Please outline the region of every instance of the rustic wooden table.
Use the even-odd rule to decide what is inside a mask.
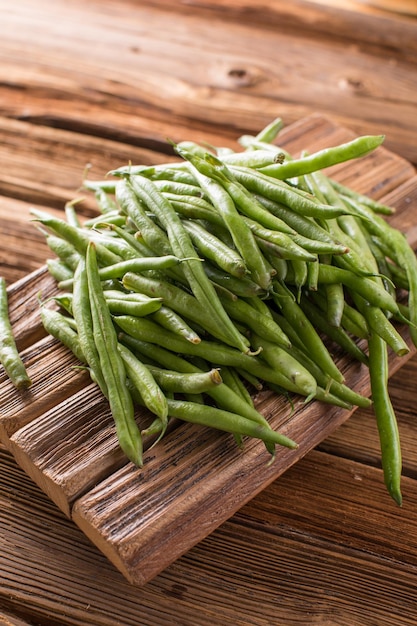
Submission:
[[[170,1],[97,0],[87,3],[76,0],[20,0],[19,4],[0,0],[2,11],[0,57],[0,272],[10,285],[41,266],[48,255],[42,236],[28,223],[31,205],[62,212],[65,202],[76,197],[86,165],[93,178],[128,160],[152,163],[166,159],[169,149],[165,140],[190,138],[234,147],[237,135],[256,132],[277,115],[289,124],[312,113],[321,113],[358,134],[386,133],[386,147],[417,165],[417,18],[373,9],[360,2],[271,1],[260,8],[250,0]],[[391,379],[391,392],[401,431],[404,459],[403,506],[400,510],[387,496],[381,476],[376,428],[371,413],[359,410],[349,421],[207,537],[142,588],[134,588],[31,481],[5,450],[0,449],[0,624],[43,626],[127,626],[284,625],[369,626],[414,625],[417,619],[417,494],[415,381],[417,361],[414,357]]]

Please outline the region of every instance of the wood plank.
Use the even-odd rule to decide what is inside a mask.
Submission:
[[[282,3],[273,3],[265,18],[278,10],[274,28],[267,28],[253,19],[248,4],[235,4],[236,10],[246,15],[245,21],[226,19],[220,11],[212,12],[209,21],[187,3],[183,12],[155,8],[155,3],[108,2],[98,21],[94,8],[78,2],[54,2],[53,10],[47,1],[26,0],[8,8],[2,21],[1,30],[4,53],[4,75],[10,77],[2,89],[8,104],[4,110],[5,116],[78,129],[113,139],[135,137],[142,128],[148,129],[146,118],[155,120],[159,126],[145,131],[151,141],[160,143],[168,136],[177,139],[176,127],[203,129],[232,138],[241,130],[255,132],[279,114],[289,123],[314,111],[332,114],[338,122],[351,128],[358,134],[386,132],[388,148],[416,163],[415,118],[415,58],[405,58],[405,50],[412,54],[416,32],[415,23],[394,18],[380,27],[387,40],[363,46],[339,36],[345,31],[345,13],[329,12],[340,26],[323,36],[325,9],[304,2],[293,14],[286,8],[288,20],[279,21],[283,14]],[[363,36],[375,32],[366,21],[362,28]],[[359,19],[351,24],[351,32],[359,32]],[[106,69],[105,77],[100,70],[104,65]]]
[[[382,485],[380,471],[314,451],[256,497],[233,517],[140,590],[131,586],[70,520],[66,519],[49,500],[24,474],[9,454],[0,451],[0,526],[2,530],[0,605],[13,614],[30,614],[32,623],[58,623],[62,626],[111,626],[118,621],[127,626],[153,626],[183,624],[189,626],[223,626],[228,622],[245,626],[266,626],[277,623],[304,624],[307,614],[310,623],[325,624],[336,619],[339,625],[366,624],[412,626],[415,622],[415,555],[407,541],[415,542],[413,521],[417,497],[416,480],[405,479],[404,490],[407,495],[403,509],[391,505]],[[328,509],[331,527],[326,517]]]
[[[24,621],[18,617],[10,614],[9,613],[7,614],[1,611],[0,614],[0,624],[3,626],[31,626],[28,621]]]
[[[415,7],[415,0],[389,0],[393,10],[389,13],[376,7],[377,2],[358,0],[296,0],[284,4],[278,0],[272,0],[260,10],[249,0],[231,0],[226,4],[221,0],[207,0],[203,2],[196,0],[177,3],[175,10],[190,11],[190,4],[192,9],[207,17],[212,17],[221,14],[225,19],[247,23],[258,24],[270,28],[282,28],[312,35],[343,38],[346,42],[355,41],[387,47],[412,57],[417,51],[415,35],[415,24],[405,16],[413,14],[410,9]],[[147,0],[148,5],[173,10],[173,5],[167,0]],[[409,11],[405,10],[407,3]]]
[[[67,399],[55,409],[44,392],[36,410],[29,415],[24,406],[12,417],[4,414],[2,430],[5,442],[28,473],[66,514],[71,516],[87,535],[133,583],[142,584],[154,576],[215,528],[347,419],[350,413],[316,403],[307,407],[297,400],[292,414],[283,398],[263,392],[256,397],[257,406],[271,421],[272,425],[300,442],[298,452],[283,450],[273,465],[265,467],[268,456],[260,443],[248,442],[243,453],[236,448],[232,437],[186,424],[181,425],[155,448],[145,454],[145,467],[140,472],[130,464],[125,464],[117,451],[117,443],[108,412],[104,420],[101,407],[91,411],[95,398],[88,387],[79,386],[79,397],[70,394],[66,379],[61,382]],[[336,169],[335,175],[354,180],[360,190],[376,194],[390,192],[401,182],[402,193],[395,193],[399,221],[408,206],[413,170],[407,162],[381,148],[376,155],[366,158],[382,183],[381,188],[369,174],[366,162]],[[326,120],[313,116],[285,130],[282,137],[284,145],[297,149],[301,142],[322,146],[338,143],[350,135]],[[370,394],[366,368],[341,360],[339,364],[347,377],[347,383],[363,394]],[[392,373],[404,363],[404,359],[391,358]],[[51,360],[42,373],[42,379],[48,379],[48,366],[53,373],[57,368]],[[229,494],[227,504],[218,505],[219,490]],[[199,462],[204,449],[205,466]],[[79,409],[74,408],[83,396],[90,399],[79,402]],[[156,512],[161,509],[165,512],[161,518]],[[384,174],[384,162],[390,173]]]

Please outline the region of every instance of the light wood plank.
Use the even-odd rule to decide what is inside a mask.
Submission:
[[[24,474],[9,455],[0,452],[0,521],[4,539],[0,556],[0,603],[17,611],[30,611],[31,620],[54,620],[62,626],[112,626],[119,621],[128,626],[153,626],[183,624],[189,626],[236,624],[240,626],[267,626],[278,623],[305,624],[307,615],[310,623],[327,625],[330,619],[344,626],[367,624],[413,626],[415,622],[415,553],[412,549],[417,488],[414,480],[406,479],[404,487],[407,498],[402,510],[390,503],[381,483],[380,471],[318,452],[311,453],[256,497],[233,517],[141,589],[139,594],[88,540]]]
[[[45,125],[61,125],[112,138],[137,136],[139,128],[147,128],[146,116],[160,123],[160,132],[147,134],[161,143],[167,136],[177,140],[175,126],[202,129],[210,124],[214,133],[223,133],[230,138],[239,130],[255,132],[279,114],[288,124],[314,111],[332,114],[339,123],[350,127],[359,134],[386,132],[388,148],[416,163],[415,118],[415,56],[411,42],[415,41],[415,23],[393,19],[385,24],[383,30],[386,42],[372,41],[372,50],[342,35],[348,14],[336,14],[336,25],[323,35],[325,21],[315,5],[304,3],[291,15],[291,9],[282,10],[282,3],[275,3],[266,16],[277,11],[273,29],[253,18],[254,9],[235,2],[236,10],[246,16],[244,21],[229,19],[217,2],[209,20],[187,4],[183,13],[155,7],[154,3],[108,2],[97,20],[94,6],[77,3],[54,2],[53,9],[48,1],[25,0],[5,11],[1,29],[6,59],[3,67],[5,75],[13,77],[5,87],[8,103],[5,116],[40,121]],[[374,32],[368,20],[362,26],[362,37]],[[360,19],[351,24],[351,33],[359,32]],[[404,50],[413,57],[404,59]]]

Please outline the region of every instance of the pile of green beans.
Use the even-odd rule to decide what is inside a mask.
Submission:
[[[62,219],[34,210],[33,214],[54,256],[46,262],[60,289],[53,307],[42,305],[42,319],[47,331],[71,349],[109,400],[120,444],[128,459],[142,466],[142,436],[152,433],[158,442],[174,419],[194,422],[232,433],[239,446],[246,436],[261,439],[272,456],[278,445],[296,448],[298,444],[272,428],[254,404],[253,393],[265,387],[287,396],[291,408],[294,394],[306,402],[319,401],[345,408],[374,406],[380,439],[385,483],[393,499],[401,505],[401,453],[396,418],[388,397],[388,349],[405,356],[410,350],[400,331],[406,323],[417,346],[417,261],[403,234],[391,227],[384,217],[394,210],[341,185],[322,172],[324,167],[362,156],[379,147],[384,137],[368,136],[315,153],[294,158],[276,144],[282,120],[275,120],[256,136],[241,136],[242,150],[208,149],[188,141],[174,146],[178,161],[153,166],[131,165],[118,168],[105,180],[84,181],[84,188],[95,195],[98,217],[82,222],[69,204]],[[344,353],[369,370],[373,402],[347,386],[338,361]],[[153,416],[153,423],[145,428],[135,420],[135,406],[144,406]]]

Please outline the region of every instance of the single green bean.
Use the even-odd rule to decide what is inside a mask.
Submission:
[[[178,400],[168,399],[169,412],[170,416],[186,421],[206,426],[230,433],[235,434],[235,433],[259,439],[267,443],[281,445],[295,450],[298,446],[293,440],[278,432],[254,422],[240,415],[214,407]]]
[[[369,352],[369,370],[373,403],[379,435],[381,450],[381,457],[385,484],[390,495],[399,506],[402,502],[401,487],[402,458],[400,440],[396,416],[388,393],[388,367],[387,344],[377,333],[371,332],[368,342]]]
[[[101,374],[105,382],[110,409],[114,420],[118,440],[121,448],[129,460],[139,467],[143,465],[142,452],[143,444],[141,434],[134,418],[134,409],[133,402],[126,383],[127,376],[125,364],[118,347],[117,335],[110,314],[106,305],[99,275],[94,243],[90,243],[87,249],[85,266],[87,290],[90,306],[94,343],[99,358]]]
[[[70,350],[81,363],[87,363],[86,358],[81,348],[78,333],[73,327],[69,318],[59,312],[42,305],[40,310],[41,320],[46,332],[57,339]]]
[[[310,155],[281,164],[272,165],[260,169],[261,171],[269,176],[278,178],[282,180],[314,172],[331,166],[340,163],[367,155],[378,147],[383,143],[385,135],[368,136],[356,137],[351,141],[332,147],[326,148]]]
[[[150,368],[139,360],[128,348],[119,342],[117,347],[124,363],[127,374],[133,384],[137,389],[146,407],[160,419],[163,425],[163,432],[168,424],[168,404],[164,393],[152,373]]]
[[[178,372],[150,365],[147,366],[149,370],[163,390],[167,392],[178,393],[196,394],[205,393],[214,387],[220,385],[223,381],[222,376],[217,368],[213,368],[209,371],[203,372],[188,373]]]
[[[6,280],[0,276],[0,362],[12,383],[19,389],[27,389],[31,384],[31,380],[26,369],[26,367],[21,357],[17,347],[13,329],[10,319]]]
[[[151,318],[164,328],[173,332],[179,335],[192,343],[200,343],[201,339],[197,332],[177,313],[170,308],[162,304],[159,309],[152,314]]]

